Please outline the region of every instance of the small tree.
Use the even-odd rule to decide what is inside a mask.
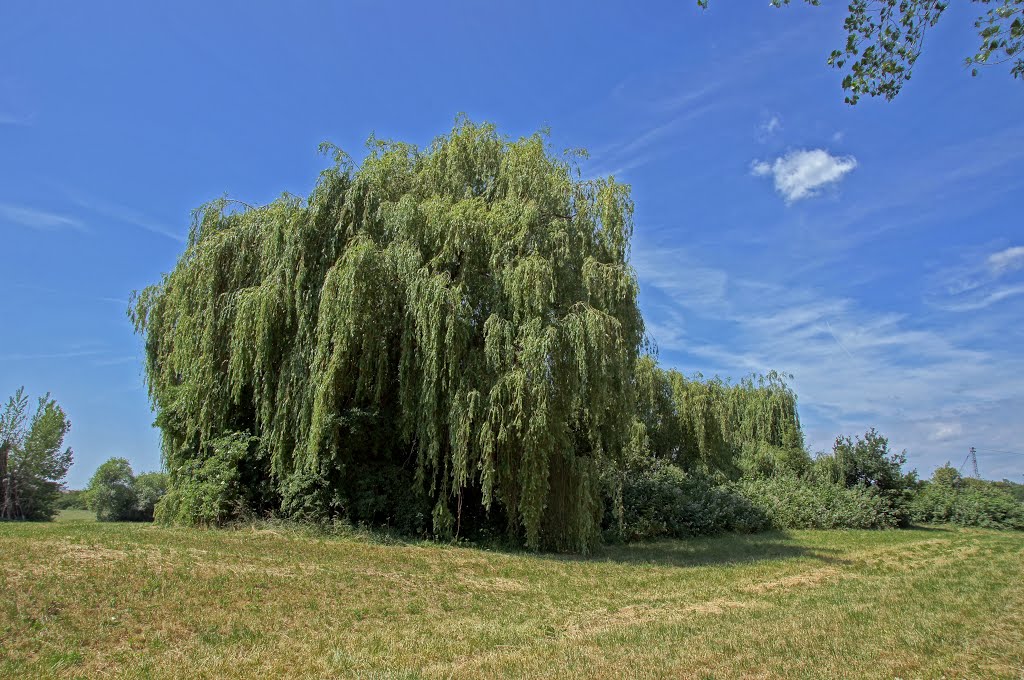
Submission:
[[[933,474],[932,481],[934,484],[950,488],[958,488],[962,486],[963,482],[962,478],[958,471],[948,462],[946,464],[936,469]]]
[[[826,467],[830,467],[833,479],[847,486],[862,485],[875,487],[881,491],[902,491],[913,483],[916,474],[912,472],[904,475],[902,467],[906,462],[906,452],[891,452],[887,438],[872,428],[864,436],[853,439],[847,436],[838,436],[835,442],[830,462],[827,458],[823,461]]]
[[[99,466],[89,483],[87,490],[89,508],[96,512],[97,521],[126,521],[134,519],[138,500],[134,476],[129,462],[123,458],[111,458]]]
[[[0,417],[0,519],[50,520],[58,511],[57,502],[60,497],[63,481],[71,465],[73,453],[70,448],[63,448],[64,439],[70,427],[70,422],[61,407],[47,394],[39,399],[35,413],[29,418],[28,399],[22,387],[9,400]]]

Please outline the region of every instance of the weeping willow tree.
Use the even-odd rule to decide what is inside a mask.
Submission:
[[[645,442],[638,446],[656,457],[667,460],[684,468],[735,475],[739,470],[742,456],[761,445],[786,450],[802,450],[803,442],[795,394],[786,382],[786,376],[773,371],[765,375],[747,376],[737,383],[727,383],[718,378],[705,379],[699,374],[690,380],[678,372],[658,367],[653,357],[645,356],[638,361],[635,382],[639,431]]]
[[[630,387],[643,334],[635,275],[628,262],[633,210],[628,188],[609,179],[581,180],[573,154],[555,156],[542,133],[514,141],[461,118],[452,131],[425,148],[371,139],[369,154],[358,167],[332,146],[334,162],[306,200],[287,195],[259,209],[218,200],[197,210],[185,251],[173,271],[137,295],[132,318],[145,340],[147,377],[171,481],[165,517],[197,521],[229,518],[239,508],[317,514],[333,512],[389,522],[398,506],[425,497],[434,534],[447,535],[496,515],[529,546],[586,551],[600,534],[600,470],[621,456],[635,415]]]

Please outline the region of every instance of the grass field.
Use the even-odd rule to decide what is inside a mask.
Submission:
[[[0,677],[402,677],[950,677],[1023,677],[1024,664],[1024,534],[975,530],[817,531],[739,536],[610,548],[590,559],[500,552],[423,543],[387,544],[364,537],[316,538],[285,529],[191,530],[90,522],[81,514],[46,524],[0,524]]]

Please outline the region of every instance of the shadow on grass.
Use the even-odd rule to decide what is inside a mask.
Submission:
[[[934,525],[916,524],[911,524],[902,530],[942,533],[948,533],[952,530],[947,526]]]
[[[590,555],[530,551],[508,537],[448,542],[413,537],[378,527],[355,527],[342,522],[326,525],[314,525],[292,521],[251,519],[233,524],[230,528],[207,530],[267,534],[318,540],[350,540],[382,546],[477,550],[496,554],[562,562],[613,562],[622,564],[668,566],[681,568],[796,559],[810,559],[833,564],[848,564],[838,556],[840,550],[818,546],[808,546],[784,531],[771,531],[753,534],[730,533],[708,537],[696,537],[639,543],[614,543],[601,545]],[[947,531],[936,527],[919,527],[928,531]]]
[[[848,560],[837,557],[842,551],[831,548],[804,545],[784,531],[770,531],[754,534],[729,533],[708,537],[696,537],[633,543],[615,543],[600,545],[591,556],[566,553],[532,552],[520,546],[502,542],[461,542],[459,547],[560,562],[612,562],[633,565],[667,566],[679,568],[750,563],[760,561],[776,561],[786,559],[811,559],[830,564],[849,564]]]
[[[608,545],[601,547],[591,559],[636,564],[648,564],[662,566],[687,567],[749,563],[759,561],[775,561],[785,559],[812,559],[828,563],[843,564],[848,561],[836,557],[840,551],[835,549],[801,545],[785,532],[773,531],[756,534],[727,534],[714,537],[705,537],[630,544]]]

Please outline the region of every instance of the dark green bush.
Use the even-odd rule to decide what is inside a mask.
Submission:
[[[158,503],[167,493],[168,477],[165,472],[150,472],[137,475],[134,481],[135,498],[134,519],[141,521],[154,521],[155,508]]]
[[[754,532],[768,528],[767,517],[744,498],[728,487],[715,484],[709,477],[696,473],[688,473],[673,465],[659,461],[652,461],[627,472],[621,480],[621,500],[612,495],[607,498],[605,521],[606,533],[611,537],[630,541],[718,534],[729,531]]]
[[[768,518],[773,528],[786,529],[815,528],[820,529],[850,528],[861,529],[876,529],[893,528],[902,525],[905,515],[901,504],[885,493],[866,485],[846,486],[832,482],[789,476],[780,476],[772,478],[743,480],[736,485],[737,491]]]
[[[97,521],[129,521],[134,519],[135,507],[137,499],[134,484],[134,475],[128,459],[123,458],[111,458],[99,466],[90,481],[86,492],[89,508],[95,511]]]
[[[204,459],[189,458],[174,473],[174,483],[171,489],[156,506],[155,519],[162,523],[180,523],[207,526],[223,525],[239,517],[246,509],[245,498],[241,484],[242,477],[240,464],[247,455],[255,439],[246,433],[233,432],[210,442],[208,457]]]
[[[931,523],[948,523],[961,526],[1024,530],[1024,504],[1020,503],[1009,493],[989,483],[966,479],[963,485],[955,486],[934,482],[925,483],[912,499],[909,506],[911,518],[916,522]]]

